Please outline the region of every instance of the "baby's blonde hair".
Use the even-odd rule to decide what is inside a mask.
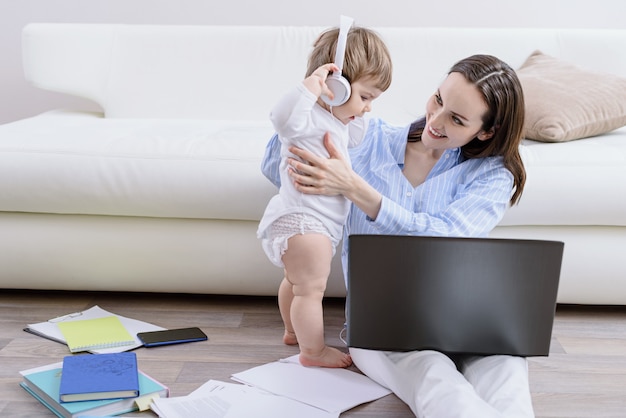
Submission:
[[[392,64],[389,52],[385,44],[378,34],[369,29],[358,27],[352,27],[348,33],[342,75],[351,83],[355,82],[364,78],[372,78],[381,91],[385,91],[389,88],[392,78]],[[313,46],[313,50],[309,57],[306,77],[312,74],[316,69],[325,64],[334,62],[339,31],[337,27],[324,32],[318,37]]]

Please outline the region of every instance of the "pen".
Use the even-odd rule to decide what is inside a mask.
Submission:
[[[72,313],[61,316],[54,318],[48,320],[48,322],[53,323],[65,321],[65,320],[81,316],[84,313],[80,312],[74,312],[76,313]]]

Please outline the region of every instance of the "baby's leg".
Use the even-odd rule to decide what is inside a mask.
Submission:
[[[278,303],[281,316],[285,327],[285,331],[283,337],[283,342],[288,345],[295,345],[298,343],[291,319],[291,307],[294,295],[293,294],[293,289],[291,283],[287,280],[285,271],[285,276],[283,279],[279,288],[278,297]]]
[[[349,355],[331,347],[326,346],[324,340],[324,333],[322,301],[330,269],[332,257],[332,244],[329,238],[323,234],[307,233],[293,236],[289,239],[288,248],[282,259],[285,266],[286,278],[292,286],[293,296],[290,312],[291,321],[300,347],[300,362],[306,366],[339,367],[347,367],[352,363]]]

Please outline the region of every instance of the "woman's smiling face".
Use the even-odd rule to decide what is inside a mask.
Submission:
[[[426,126],[422,134],[422,143],[426,148],[440,150],[455,148],[465,145],[477,137],[481,140],[489,139],[494,133],[482,131],[483,117],[489,109],[479,90],[460,73],[452,72],[445,79],[437,91],[429,100],[426,107]]]

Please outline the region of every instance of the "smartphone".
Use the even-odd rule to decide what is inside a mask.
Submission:
[[[183,343],[199,341],[203,341],[208,339],[207,335],[197,327],[188,327],[190,328],[171,329],[158,331],[144,332],[138,333],[137,336],[142,342],[145,347],[152,347],[166,345]]]

